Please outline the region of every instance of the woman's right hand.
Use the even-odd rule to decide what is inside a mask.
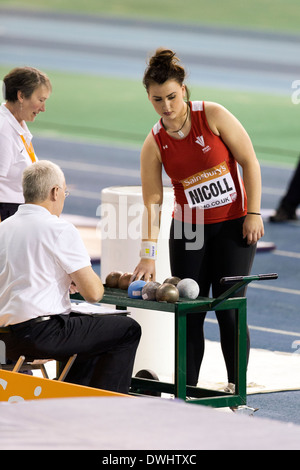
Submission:
[[[150,281],[155,281],[156,274],[155,261],[156,260],[151,259],[147,259],[141,258],[139,263],[136,267],[133,273],[133,275],[130,281],[131,283],[135,280],[143,280],[147,282]]]

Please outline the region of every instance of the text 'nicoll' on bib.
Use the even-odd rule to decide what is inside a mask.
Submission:
[[[226,162],[225,161],[214,167],[203,171],[202,171],[182,180],[181,181],[190,208],[200,207],[204,209],[210,209],[230,204],[236,200],[237,196],[236,189],[231,175]]]

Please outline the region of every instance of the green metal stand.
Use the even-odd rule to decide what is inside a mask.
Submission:
[[[171,394],[190,403],[199,404],[215,407],[237,407],[246,404],[247,347],[247,310],[246,297],[230,297],[250,282],[277,278],[278,274],[260,275],[222,278],[221,283],[226,284],[235,284],[217,299],[199,297],[195,300],[189,300],[181,298],[175,303],[155,302],[129,298],[126,291],[119,289],[106,288],[101,304],[112,304],[119,309],[133,308],[163,311],[174,315],[175,329],[175,365],[174,384],[154,380],[132,377],[132,388],[142,394],[144,390]],[[188,314],[210,311],[227,310],[234,309],[236,317],[235,346],[235,355],[236,359],[235,370],[235,393],[231,393],[186,386],[186,322]],[[79,298],[75,295],[70,298]]]

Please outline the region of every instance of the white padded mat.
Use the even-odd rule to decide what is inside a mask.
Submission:
[[[264,393],[277,391],[300,390],[300,354],[276,352],[259,349],[251,349],[247,374],[247,394]],[[205,353],[199,379],[198,386],[205,388],[216,390],[222,390],[227,383],[226,371],[219,342],[206,341],[205,348]]]
[[[174,400],[169,400],[158,398],[80,398],[39,400],[17,403],[0,403],[0,449],[30,449],[73,450],[88,449],[111,450],[202,450],[222,449],[231,450],[300,450],[300,426],[231,413],[222,413],[215,409]]]

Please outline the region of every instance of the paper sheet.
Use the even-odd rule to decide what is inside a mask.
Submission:
[[[85,314],[90,315],[103,315],[114,314],[112,315],[121,314],[126,314],[126,315],[130,313],[129,311],[125,310],[116,309],[107,307],[100,304],[93,304],[86,302],[81,301],[79,302],[72,301],[71,304],[72,308],[72,312]]]

